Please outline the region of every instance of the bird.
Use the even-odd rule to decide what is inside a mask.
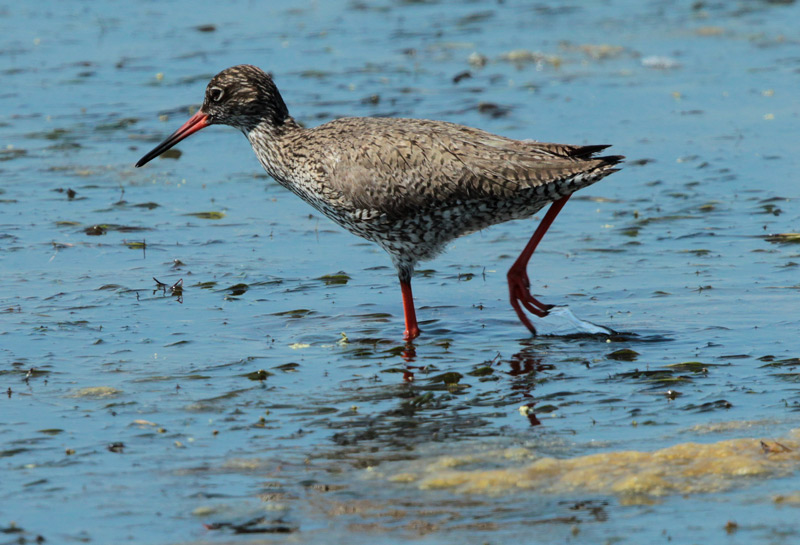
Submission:
[[[303,127],[291,115],[271,75],[256,66],[244,64],[221,70],[207,85],[202,106],[190,119],[134,165],[139,168],[204,127],[221,123],[243,131],[262,166],[273,179],[346,230],[378,244],[388,253],[398,273],[405,321],[404,339],[409,342],[420,335],[410,283],[417,262],[434,258],[453,239],[502,222],[530,217],[549,204],[549,209],[507,275],[510,302],[519,319],[534,336],[537,331],[526,312],[544,318],[553,306],[542,303],[531,294],[527,266],[536,248],[572,193],[616,172],[624,155],[597,155],[609,145],[569,145],[508,138],[452,122],[421,119],[378,117],[342,117],[312,128]]]

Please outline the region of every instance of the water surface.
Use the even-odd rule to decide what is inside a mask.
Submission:
[[[607,2],[541,4],[515,2],[332,2],[204,4],[140,2],[107,6],[49,2],[0,5],[6,29],[0,42],[0,71],[3,75],[0,164],[0,310],[0,464],[0,543],[43,538],[52,543],[259,543],[268,540],[385,543],[609,542],[794,543],[798,538],[798,310],[799,216],[796,137],[800,7],[791,2]],[[576,316],[622,333],[589,337],[529,336],[507,304],[505,273],[535,227],[535,220],[507,223],[456,241],[444,256],[420,266],[414,286],[423,335],[411,347],[402,342],[402,310],[395,272],[382,250],[343,231],[263,174],[246,141],[235,130],[213,126],[180,145],[174,154],[135,170],[132,163],[189,118],[213,73],[244,62],[272,71],[294,117],[309,126],[348,114],[446,119],[512,137],[580,144],[608,144],[628,158],[623,170],[572,197],[531,262],[533,290],[543,301],[566,305]],[[181,293],[168,289],[182,278]]]

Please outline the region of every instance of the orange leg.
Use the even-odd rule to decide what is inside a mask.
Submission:
[[[539,225],[520,255],[509,270],[507,274],[511,304],[523,324],[535,335],[536,330],[522,308],[537,316],[545,317],[553,306],[542,303],[532,296],[529,291],[530,283],[527,273],[527,265],[537,246],[544,236],[552,223],[571,195],[567,195],[553,202]]]
[[[405,280],[401,277],[400,283],[401,287],[406,328],[404,334],[404,339],[409,341],[419,336],[420,332],[417,321],[415,312],[410,279]]]

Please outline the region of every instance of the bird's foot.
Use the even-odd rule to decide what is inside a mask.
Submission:
[[[527,273],[524,269],[518,270],[512,267],[507,274],[509,288],[510,302],[521,322],[535,335],[537,331],[525,313],[525,310],[539,317],[546,317],[555,305],[545,304],[536,299],[529,291],[530,283]]]

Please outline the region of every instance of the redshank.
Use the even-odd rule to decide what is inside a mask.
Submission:
[[[302,128],[291,116],[271,76],[253,65],[238,65],[219,72],[208,84],[202,106],[187,122],[134,165],[140,167],[194,133],[212,124],[224,124],[240,129],[249,140],[262,166],[273,179],[350,232],[375,242],[388,252],[398,273],[402,294],[407,341],[420,335],[412,296],[411,278],[417,262],[433,258],[454,238],[506,221],[528,217],[552,203],[533,235],[507,274],[511,304],[520,320],[534,335],[536,331],[525,311],[543,318],[553,306],[541,303],[531,294],[527,266],[533,252],[572,193],[599,180],[618,169],[614,168],[624,156],[596,156],[607,145],[569,145],[515,140],[449,122],[414,119],[359,117],[341,118],[313,128]]]

